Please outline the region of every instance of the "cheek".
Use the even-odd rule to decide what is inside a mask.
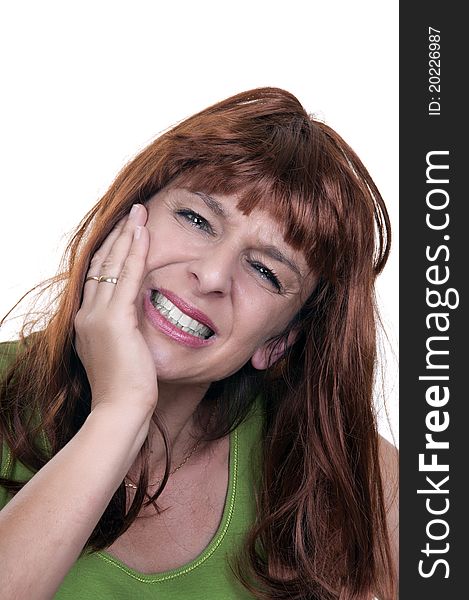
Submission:
[[[244,312],[244,317],[242,320],[242,330],[244,331],[245,347],[252,351],[263,345],[263,344],[283,331],[290,320],[290,316],[286,315],[285,311],[280,311],[269,303],[265,301],[257,305],[255,309],[248,313]]]
[[[149,231],[150,237],[150,251],[156,246],[162,246],[169,243],[169,239],[174,238],[174,233],[172,230],[171,223],[169,223],[167,219],[162,219],[158,220],[154,220],[146,225]]]
[[[187,245],[179,243],[178,235],[170,225],[165,226],[161,224],[157,227],[151,226],[151,223],[148,227],[150,238],[149,250],[147,257],[147,267],[153,268],[164,265],[178,259],[184,250],[184,248],[187,252]]]
[[[199,255],[205,248],[205,242],[202,236],[197,236],[183,227],[170,215],[163,214],[159,219],[155,218],[148,222],[147,226],[150,236],[150,242],[147,263],[152,266],[164,265],[173,262],[177,262],[191,259]]]

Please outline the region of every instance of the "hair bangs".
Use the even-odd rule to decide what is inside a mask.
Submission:
[[[267,211],[282,228],[285,241],[295,249],[303,252],[311,271],[331,281],[337,281],[348,268],[354,269],[349,260],[360,246],[367,247],[370,236],[364,230],[357,235],[357,224],[373,221],[373,210],[365,206],[361,183],[349,155],[353,153],[338,136],[332,137],[330,130],[305,112],[300,105],[284,107],[284,112],[271,106],[271,112],[267,115],[265,102],[254,102],[231,105],[222,120],[218,114],[197,115],[176,127],[166,140],[164,162],[170,166],[171,181],[195,191],[202,191],[208,194],[233,195],[238,197],[237,207],[247,216],[255,209]]]

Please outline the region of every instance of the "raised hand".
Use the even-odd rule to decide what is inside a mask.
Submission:
[[[0,580],[2,584],[1,598],[52,598],[62,580],[75,562],[113,495],[132,465],[148,433],[149,424],[157,401],[157,379],[154,362],[144,339],[139,330],[135,303],[142,282],[149,245],[149,233],[145,226],[147,211],[142,205],[136,205],[130,215],[116,226],[93,258],[85,285],[83,301],[75,320],[77,350],[90,382],[92,394],[92,410],[84,424],[72,438],[15,496],[0,512]],[[95,279],[101,276],[118,279],[116,283]],[[57,540],[61,540],[59,553],[57,551]]]
[[[92,391],[92,411],[99,405],[108,405],[119,408],[126,414],[139,413],[150,419],[157,402],[157,377],[154,363],[147,345],[139,329],[135,302],[141,286],[149,244],[149,233],[145,226],[147,211],[143,205],[135,204],[128,216],[120,221],[109,235],[93,258],[86,279],[82,304],[75,318],[77,352],[85,368]]]

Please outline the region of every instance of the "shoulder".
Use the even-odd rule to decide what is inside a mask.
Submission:
[[[398,556],[399,499],[399,452],[397,448],[382,436],[379,436],[379,457],[384,497],[388,531],[394,560],[397,568]]]
[[[25,337],[12,341],[6,341],[0,342],[0,379],[2,379],[6,376],[10,369],[14,367],[24,368],[28,370],[34,367],[34,360],[30,360],[26,363],[22,356],[29,351],[38,338],[38,333],[33,333]]]
[[[388,483],[397,486],[398,480],[399,452],[397,448],[383,436],[379,435],[378,438],[378,445],[380,466],[384,484]]]
[[[0,343],[0,374],[3,374],[13,362],[18,352],[19,346],[19,341],[5,341]]]
[[[379,436],[379,458],[385,504],[385,508],[388,516],[388,522],[389,532],[392,537],[398,526],[398,511],[399,489],[399,452],[397,448],[384,437]]]

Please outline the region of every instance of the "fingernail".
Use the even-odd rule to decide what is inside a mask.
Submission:
[[[141,234],[142,226],[136,226],[134,232],[134,237],[137,241],[139,239]]]
[[[134,218],[136,215],[138,211],[138,204],[134,204],[131,209],[130,214],[130,218]]]

